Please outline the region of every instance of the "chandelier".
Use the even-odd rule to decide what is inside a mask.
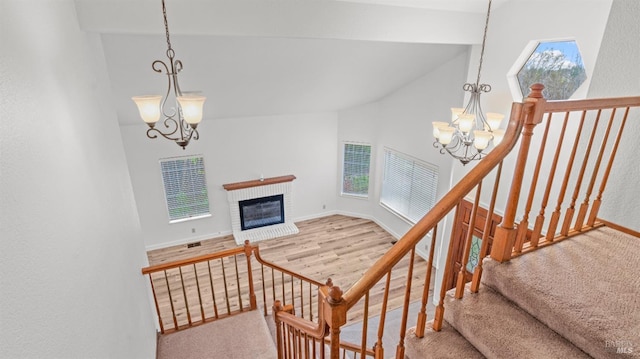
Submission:
[[[434,147],[439,148],[441,154],[447,153],[465,165],[473,160],[480,160],[483,156],[485,150],[492,142],[495,147],[504,137],[504,130],[499,129],[504,115],[497,113],[483,113],[480,100],[480,94],[491,92],[491,86],[487,84],[481,84],[480,79],[486,40],[491,7],[491,0],[488,6],[486,19],[476,82],[463,84],[463,90],[470,93],[469,101],[464,108],[452,108],[451,122],[433,122]]]
[[[169,59],[168,63],[156,59],[152,64],[152,69],[158,73],[166,73],[168,84],[165,96],[156,95],[135,96],[131,98],[137,105],[141,118],[150,127],[147,131],[147,137],[154,139],[160,135],[169,140],[173,140],[184,149],[189,143],[191,139],[195,140],[199,138],[197,127],[203,117],[203,107],[206,97],[194,94],[187,94],[182,92],[178,83],[178,73],[183,69],[182,62],[175,59],[175,53],[171,45],[167,19],[165,1],[162,0],[162,6],[167,46],[166,55]],[[164,128],[158,129],[155,124],[163,117]],[[173,104],[166,107],[168,99]]]

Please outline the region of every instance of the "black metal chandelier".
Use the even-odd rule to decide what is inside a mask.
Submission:
[[[171,45],[165,2],[162,0],[162,6],[167,46],[166,55],[169,59],[168,63],[156,59],[152,64],[152,69],[158,73],[166,73],[168,80],[168,84],[165,96],[157,95],[133,96],[132,100],[137,104],[140,115],[144,122],[148,124],[147,136],[152,139],[157,138],[159,134],[166,139],[174,141],[184,149],[192,139],[196,141],[199,137],[197,127],[203,116],[203,107],[206,97],[194,94],[184,94],[180,88],[177,75],[183,68],[182,62],[175,59],[175,53]],[[164,132],[155,125],[163,116]],[[165,106],[170,99],[174,104],[168,110]]]
[[[488,6],[476,83],[467,83],[463,84],[463,90],[470,93],[469,103],[463,108],[451,108],[452,114],[451,122],[433,122],[434,147],[439,148],[441,154],[447,153],[465,165],[471,161],[481,159],[486,149],[492,142],[495,147],[501,141],[505,131],[499,128],[504,115],[497,113],[490,113],[484,114],[481,107],[480,94],[491,92],[491,86],[487,84],[481,84],[480,79],[491,7],[491,0]]]

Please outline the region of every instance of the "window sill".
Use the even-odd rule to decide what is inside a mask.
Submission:
[[[210,214],[205,214],[203,215],[185,218],[180,219],[172,220],[169,221],[169,224],[173,224],[190,221],[193,220],[201,219],[210,217],[213,216],[209,213]]]

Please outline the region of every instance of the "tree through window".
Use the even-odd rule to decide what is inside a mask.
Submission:
[[[535,83],[542,83],[545,87],[543,93],[546,99],[551,100],[562,100],[569,99],[580,86],[587,78],[586,73],[580,52],[575,41],[558,41],[554,42],[539,42],[535,49],[518,72],[516,76],[521,93],[523,97],[528,95],[530,86]]]

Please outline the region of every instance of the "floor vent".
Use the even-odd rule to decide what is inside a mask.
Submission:
[[[192,242],[194,243],[189,243],[187,244],[187,248],[190,248],[197,247],[201,246],[201,242]]]

